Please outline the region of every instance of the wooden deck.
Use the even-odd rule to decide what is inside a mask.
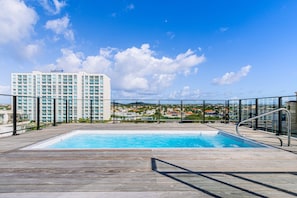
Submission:
[[[180,124],[175,123],[171,124],[67,124],[27,133],[17,136],[0,138],[0,197],[107,197],[117,198],[126,197],[264,197],[297,197],[297,155],[294,153],[297,145],[296,140],[292,140],[292,147],[277,148],[280,142],[273,138],[268,138],[261,133],[245,128],[241,129],[244,134],[273,145],[276,148],[242,149],[152,149],[118,150],[97,150],[55,151],[45,150],[41,151],[19,150],[24,147],[42,140],[77,129],[116,129],[147,130],[151,129],[192,130],[215,130],[219,128],[234,134],[234,125],[222,125]]]

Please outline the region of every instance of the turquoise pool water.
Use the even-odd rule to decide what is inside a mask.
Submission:
[[[65,135],[64,135],[32,147],[36,149],[40,148],[43,149],[122,149],[126,148],[130,149],[133,148],[137,149],[146,148],[259,148],[264,146],[248,140],[237,137],[221,131],[181,131],[139,131],[132,132],[130,131],[101,131],[97,132],[93,131],[78,131]]]

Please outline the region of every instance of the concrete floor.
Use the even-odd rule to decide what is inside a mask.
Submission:
[[[286,146],[280,147],[278,139],[264,132],[255,131],[244,127],[240,128],[241,133],[247,137],[274,146],[269,148],[237,149],[170,149],[100,150],[84,150],[66,151],[60,150],[56,151],[44,150],[19,150],[24,147],[43,140],[77,129],[93,129],[160,130],[164,129],[177,130],[215,130],[220,129],[234,134],[235,126],[230,124],[213,124],[209,125],[188,123],[186,124],[172,123],[164,124],[65,124],[36,131],[29,132],[16,136],[0,138],[0,197],[58,197],[62,198],[69,197],[101,197],[105,198],[140,197],[297,197],[297,157],[296,153],[297,141],[293,138],[290,147]],[[282,137],[285,144],[288,138]]]

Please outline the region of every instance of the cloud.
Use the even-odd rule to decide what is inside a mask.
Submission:
[[[174,33],[169,31],[170,32],[166,32],[167,38],[168,36],[171,40],[172,39],[176,36],[175,35]]]
[[[197,74],[199,70],[199,68],[194,68],[194,74]]]
[[[62,55],[63,56],[57,59],[55,64],[51,64],[47,66],[50,70],[55,69],[63,69],[64,71],[71,72],[78,72],[82,70],[82,64],[84,56],[82,53],[78,52],[76,53],[71,50],[67,49],[61,49]]]
[[[0,94],[10,94],[10,86],[6,85],[0,85]]]
[[[145,94],[157,94],[158,92],[171,85],[177,75],[182,75],[186,72],[190,72],[192,67],[195,73],[196,67],[205,60],[205,57],[196,55],[192,50],[188,50],[184,53],[180,53],[175,58],[165,57],[156,57],[155,52],[151,50],[149,44],[143,44],[140,48],[136,47],[128,48],[124,50],[120,50],[115,48],[102,48],[98,55],[85,57],[83,53],[79,52],[74,52],[69,49],[61,49],[62,57],[58,58],[54,64],[50,64],[42,69],[64,69],[65,72],[74,72],[83,71],[91,73],[104,73],[111,77],[113,89],[121,90],[127,93],[134,92]]]
[[[41,0],[39,1],[43,8],[46,10],[50,13],[55,15],[60,13],[62,8],[67,5],[65,1],[53,0]]]
[[[119,80],[116,85],[124,89],[133,89],[152,92],[169,86],[175,78],[176,74],[182,74],[186,71],[195,66],[199,64],[205,60],[204,56],[197,56],[193,51],[189,50],[187,52],[179,54],[175,58],[163,57],[159,58],[155,57],[155,52],[151,50],[149,44],[144,44],[139,48],[135,47],[129,48],[123,51],[117,53],[114,57],[114,70],[115,74],[121,76],[116,76],[116,80],[121,78],[119,77],[124,75],[126,79],[128,78],[130,83],[129,86]],[[134,83],[136,78],[140,83],[140,78],[144,84]],[[149,82],[148,86],[145,82]],[[130,86],[133,84],[135,86]]]
[[[1,50],[8,55],[4,58],[10,59],[14,61],[23,61],[25,60],[34,61],[34,58],[40,50],[41,52],[42,42],[37,40],[32,42],[32,37],[35,33],[34,28],[38,20],[38,16],[34,9],[27,6],[24,1],[16,0],[0,0],[0,5],[1,9],[0,16],[0,50]]]
[[[35,58],[38,53],[40,53],[42,47],[42,43],[41,42],[37,42],[35,43],[31,43],[21,47],[20,50],[21,48],[20,56],[28,60],[33,59]]]
[[[109,69],[111,65],[112,64],[110,60],[101,55],[99,56],[88,56],[82,63],[83,69],[91,73],[110,73]]]
[[[45,28],[49,30],[51,30],[57,35],[63,35],[66,40],[73,41],[74,39],[74,35],[73,31],[69,28],[70,24],[70,20],[68,16],[63,16],[65,17],[53,20],[50,20],[46,22]],[[58,39],[57,37],[56,39]]]
[[[221,32],[225,32],[229,30],[229,28],[227,27],[222,27],[218,30]]]
[[[196,99],[200,97],[201,95],[201,91],[198,89],[191,89],[190,86],[185,86],[180,90],[172,92],[169,96],[169,98],[174,99]]]
[[[29,38],[34,31],[34,26],[38,20],[38,16],[35,11],[31,8],[27,7],[23,1],[15,0],[0,0],[0,5],[1,9],[0,16],[0,44],[5,44],[13,42],[19,42],[25,39]]]
[[[248,74],[251,68],[251,65],[248,65],[241,68],[240,71],[236,72],[229,72],[225,73],[222,77],[213,79],[213,83],[216,84],[221,85],[232,84],[239,81],[240,80]]]
[[[130,10],[134,10],[135,8],[134,4],[130,4],[126,6],[126,10],[129,11]]]
[[[134,10],[135,9],[135,5],[131,3],[132,4],[127,5],[127,6],[122,8],[122,9],[111,13],[110,16],[113,18],[119,17],[123,15],[128,13],[129,12]]]
[[[6,85],[0,85],[0,94],[4,94],[2,95],[0,95],[0,104],[7,104],[11,103],[11,97],[7,95],[10,95],[11,94],[10,91],[10,86]]]

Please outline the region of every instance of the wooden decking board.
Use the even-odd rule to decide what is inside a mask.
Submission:
[[[58,193],[65,196],[78,195],[73,193],[99,193],[96,195],[104,195],[111,197],[118,193],[123,196],[127,195],[159,197],[210,197],[214,196],[229,197],[292,197],[297,196],[297,155],[277,148],[251,149],[182,149],[172,150],[168,149],[104,150],[77,150],[73,151],[55,150],[18,150],[33,143],[79,128],[90,129],[142,129],[147,129],[151,128],[156,129],[189,130],[198,129],[200,125],[161,125],[131,125],[62,125],[45,129],[40,132],[32,132],[14,137],[0,138],[0,197],[20,195],[24,196],[38,195],[42,192],[49,196]],[[231,126],[221,125],[224,130],[234,133]],[[245,133],[253,137],[254,131],[246,129]],[[295,150],[297,143],[293,140],[293,146],[284,148]],[[271,141],[272,145],[277,147],[277,142]],[[203,125],[204,130],[213,129]],[[111,194],[103,194],[107,191]],[[258,134],[257,138],[262,137]]]

